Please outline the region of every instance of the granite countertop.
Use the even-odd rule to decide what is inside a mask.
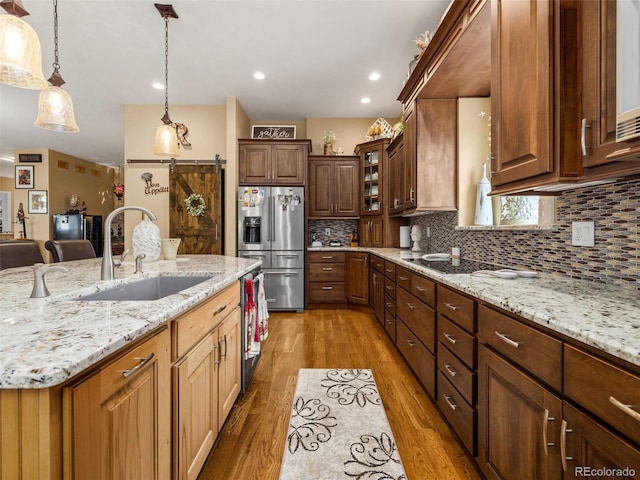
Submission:
[[[133,341],[158,328],[203,300],[215,294],[261,264],[258,260],[214,255],[179,256],[176,260],[162,260],[143,264],[145,274],[134,274],[135,265],[128,261],[115,270],[115,280],[107,282],[100,280],[101,258],[66,262],[61,265],[70,269],[69,273],[51,271],[46,274],[47,286],[52,296],[40,299],[30,299],[33,283],[33,271],[31,267],[16,268],[0,271],[0,283],[2,290],[0,301],[0,388],[44,388],[57,385],[69,379]],[[77,301],[76,297],[133,281],[167,274],[186,275],[212,275],[211,279],[176,294],[154,301],[123,302]]]
[[[466,274],[447,274],[404,260],[421,256],[424,252],[419,253],[394,248],[314,247],[308,251],[358,251],[371,252],[406,268],[415,271],[465,293],[571,338],[615,356],[632,364],[640,366],[640,298],[636,292],[609,285],[572,279],[562,274],[541,273],[533,278],[504,279]]]

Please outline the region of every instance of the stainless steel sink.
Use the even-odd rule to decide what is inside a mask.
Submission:
[[[212,274],[205,276],[161,276],[137,281],[125,284],[98,292],[81,296],[75,299],[79,301],[154,301],[177,293],[199,284],[212,278]]]

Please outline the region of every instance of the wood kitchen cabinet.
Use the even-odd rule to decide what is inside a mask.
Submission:
[[[346,252],[346,271],[347,301],[350,303],[369,305],[369,254],[360,252]]]
[[[376,247],[380,248],[384,246],[384,220],[382,216],[371,216],[369,217],[364,217],[360,219],[359,224],[360,245],[364,247]]]
[[[406,174],[405,167],[404,136],[402,133],[392,141],[388,148],[389,177],[389,189],[388,194],[387,211],[389,215],[393,215],[397,213],[402,212],[403,208],[402,198],[404,197]]]
[[[359,218],[360,208],[360,164],[359,157],[317,156],[310,156],[308,164],[309,172],[308,201],[308,219],[325,218]]]
[[[384,260],[376,255],[370,255],[370,261],[371,265],[370,272],[370,284],[369,288],[370,294],[370,304],[378,321],[382,325],[384,325],[384,303],[385,289]]]
[[[307,164],[308,156],[311,150],[311,140],[258,140],[242,139],[238,141],[239,151],[239,185],[304,185],[306,180]]]
[[[64,389],[63,400],[69,415],[65,421],[64,429],[70,433],[64,444],[66,468],[70,478],[91,480],[120,478],[171,479],[171,420],[170,337],[169,330],[164,330],[103,367],[90,377]]]
[[[320,251],[318,252],[308,252],[307,272],[308,290],[308,303],[314,304],[339,303],[344,303],[346,299],[346,253],[343,251]]]

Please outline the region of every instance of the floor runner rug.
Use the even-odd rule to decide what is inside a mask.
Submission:
[[[298,379],[280,474],[280,480],[316,480],[353,479],[380,480],[384,479],[405,480],[406,476],[371,370],[367,369],[300,369]]]

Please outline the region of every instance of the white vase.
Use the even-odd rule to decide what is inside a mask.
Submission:
[[[161,238],[161,248],[163,256],[165,260],[176,260],[177,253],[181,240],[180,238]]]
[[[161,250],[161,239],[159,227],[153,222],[146,218],[134,227],[132,238],[133,254],[135,259],[141,254],[145,255],[144,262],[152,262],[158,260]]]
[[[478,183],[477,187],[476,204],[474,224],[480,226],[488,226],[493,225],[493,210],[491,198],[488,196],[491,190],[491,185],[486,175],[486,164],[483,164],[483,177]]]

